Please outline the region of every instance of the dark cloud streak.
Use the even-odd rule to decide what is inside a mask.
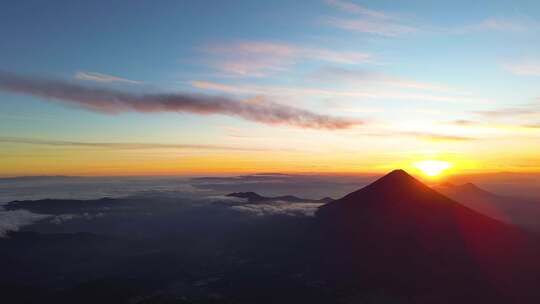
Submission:
[[[22,76],[0,71],[0,90],[3,91],[57,100],[67,104],[93,111],[108,114],[117,114],[127,112],[149,113],[158,112],[168,112],[189,113],[203,115],[219,114],[239,117],[248,120],[270,125],[287,125],[301,128],[335,130],[349,128],[362,123],[361,122],[349,119],[319,114],[306,110],[279,104],[260,97],[244,100],[238,100],[224,97],[182,93],[136,94],[104,88],[84,86],[64,81]]]

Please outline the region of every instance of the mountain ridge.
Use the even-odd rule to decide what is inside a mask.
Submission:
[[[532,200],[501,195],[488,191],[472,183],[466,183],[458,185],[439,185],[434,187],[437,191],[454,200],[472,209],[494,218],[513,225],[519,226],[531,231],[540,232],[540,224],[537,223],[540,216],[540,204]]]
[[[248,192],[236,192],[230,193],[225,196],[229,197],[233,197],[246,199],[248,203],[252,204],[263,203],[271,201],[282,201],[294,203],[301,203],[305,202],[314,203],[327,203],[335,200],[329,197],[325,197],[321,199],[308,199],[302,198],[292,195],[285,195],[281,196],[269,197],[263,196],[255,192],[250,191]]]

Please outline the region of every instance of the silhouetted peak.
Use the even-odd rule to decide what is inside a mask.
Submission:
[[[385,187],[394,188],[410,187],[416,185],[423,185],[417,180],[412,176],[405,171],[401,169],[397,169],[392,171],[384,176],[380,178],[367,187],[372,187],[383,188]]]
[[[479,187],[474,184],[470,182],[466,182],[468,183],[465,183],[459,186],[463,188],[476,189],[480,189]]]
[[[328,204],[331,205],[340,205],[344,201],[351,203],[369,200],[380,203],[389,203],[407,200],[412,200],[417,201],[418,199],[423,200],[434,196],[438,199],[441,195],[403,170],[399,169],[398,170],[394,170],[380,178],[374,182],[363,188],[347,195],[341,199]]]
[[[329,203],[333,201],[334,201],[334,199],[330,197],[325,197],[319,200],[319,202],[325,203]]]
[[[225,196],[232,197],[242,198],[253,199],[260,199],[265,198],[260,195],[254,192],[236,192],[228,194]]]
[[[405,170],[401,169],[396,169],[392,171],[384,176],[385,177],[393,177],[397,176],[402,177],[411,177]]]
[[[469,182],[458,186],[457,187],[460,191],[469,193],[488,194],[493,195],[493,194],[483,189],[472,183]]]
[[[448,182],[443,182],[439,184],[438,185],[438,186],[443,187],[452,188],[456,186],[454,183]]]

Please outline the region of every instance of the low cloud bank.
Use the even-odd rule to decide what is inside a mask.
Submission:
[[[39,214],[33,213],[29,211],[25,210],[3,211],[5,210],[0,209],[0,238],[4,237],[11,231],[17,231],[21,228],[25,226],[30,225],[38,221],[52,217],[51,215]]]
[[[318,208],[324,204],[320,203],[295,203],[280,201],[271,202],[262,204],[249,204],[231,207],[231,209],[256,216],[286,215],[287,216],[313,216]]]

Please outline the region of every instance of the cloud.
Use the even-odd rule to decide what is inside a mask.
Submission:
[[[540,28],[539,22],[526,18],[514,18],[490,17],[475,23],[436,30],[435,33],[450,34],[464,34],[482,32],[489,32],[508,33],[512,34],[523,33],[538,31]]]
[[[447,92],[451,91],[451,89],[445,86],[431,83],[421,82],[409,79],[398,77],[380,72],[371,71],[363,69],[352,69],[337,67],[328,67],[322,69],[314,74],[313,77],[321,81],[345,82],[354,84],[363,83],[379,84],[411,89],[438,91]]]
[[[185,144],[146,143],[129,143],[107,142],[86,142],[74,141],[52,140],[33,139],[13,137],[0,137],[0,142],[5,143],[25,144],[49,146],[67,147],[90,148],[133,150],[146,149],[178,149],[201,150],[231,150],[236,151],[259,150],[254,148],[246,148],[229,146],[209,145]]]
[[[531,28],[530,25],[516,20],[501,18],[496,18],[492,17],[484,20],[472,27],[472,29],[481,30],[489,30],[507,32],[520,32],[525,31]]]
[[[327,24],[340,29],[361,33],[373,34],[390,37],[394,37],[417,32],[418,28],[407,25],[385,12],[370,9],[364,6],[345,0],[326,0],[327,4],[341,11],[347,12],[347,13],[359,15],[359,18],[326,18],[325,21]]]
[[[442,134],[438,133],[422,132],[411,131],[395,132],[390,132],[379,132],[361,133],[357,134],[361,136],[386,137],[407,137],[416,138],[427,141],[438,142],[462,142],[478,140],[478,138],[469,137],[456,135]]]
[[[443,124],[465,128],[470,128],[474,129],[478,131],[501,131],[508,134],[521,134],[525,133],[534,132],[540,129],[540,124],[532,122],[533,123],[528,123],[518,122],[506,124],[502,123],[485,122],[466,120],[456,120],[443,123]]]
[[[508,71],[516,75],[523,76],[540,76],[540,60],[529,60],[527,61],[519,62],[503,64],[503,68]]]
[[[100,212],[93,214],[86,212],[85,212],[81,214],[65,214],[55,215],[50,221],[50,223],[59,225],[64,223],[67,221],[75,220],[79,219],[86,220],[91,220],[104,217],[106,215],[102,212]]]
[[[2,209],[0,209],[0,237],[5,237],[9,231],[18,231],[22,227],[29,225],[41,220],[52,217],[50,215],[38,214],[25,210],[5,211]]]
[[[385,21],[369,19],[355,19],[333,18],[329,18],[325,21],[330,25],[340,29],[356,32],[363,33],[373,34],[390,37],[394,37],[412,33],[419,31],[417,28],[395,22]]]
[[[522,33],[540,30],[540,24],[535,20],[520,16],[515,18],[507,17],[489,17],[474,23],[449,27],[441,27],[426,25],[420,26],[412,25],[408,25],[406,21],[393,14],[378,10],[374,10],[353,2],[345,0],[325,0],[326,3],[334,8],[347,13],[357,15],[355,18],[346,18],[338,17],[325,19],[327,24],[340,29],[361,33],[371,34],[392,37],[400,36],[418,32],[436,34],[460,34],[491,31],[495,32],[518,33]]]
[[[396,90],[381,90],[380,88],[370,89],[364,87],[355,85],[348,89],[338,89],[334,90],[315,87],[297,87],[275,86],[266,86],[243,84],[231,85],[207,81],[192,81],[191,85],[196,88],[213,91],[241,94],[261,94],[273,96],[314,97],[337,98],[335,97],[350,98],[379,99],[391,99],[420,101],[455,102],[465,102],[486,103],[488,100],[472,96],[441,94],[436,94],[400,91]],[[425,90],[429,87],[433,89],[439,88],[443,92],[446,87],[429,84],[416,83],[401,79],[403,80],[391,80],[396,85],[412,87],[415,86],[418,88],[424,86]],[[385,84],[389,84],[388,79]]]
[[[462,119],[460,120],[455,120],[450,122],[450,124],[460,126],[471,126],[478,125],[479,123],[475,121],[470,120],[466,120]]]
[[[284,43],[257,41],[242,42],[227,44],[215,44],[202,49],[216,57],[210,60],[210,65],[227,74],[232,75],[254,77],[261,77],[275,72],[287,70],[288,67],[300,61],[312,60],[344,64],[354,64],[370,62],[374,59],[368,53],[352,51],[337,51],[329,49],[298,46]]]
[[[517,107],[504,108],[500,109],[493,110],[477,111],[473,113],[486,117],[493,118],[509,118],[523,116],[534,116],[540,114],[540,105],[531,104],[525,105]]]
[[[469,137],[454,135],[441,134],[424,132],[404,132],[400,134],[402,134],[408,136],[416,137],[422,139],[429,140],[427,141],[444,142],[455,142],[472,141],[477,140],[477,138]]]
[[[250,214],[256,216],[270,216],[274,215],[297,216],[313,216],[318,208],[324,204],[320,203],[294,203],[279,201],[267,203],[261,204],[249,204],[231,207],[231,209],[241,212]]]
[[[355,120],[314,113],[310,111],[281,104],[259,97],[243,100],[238,100],[224,97],[179,93],[144,94],[140,95],[109,89],[88,87],[63,81],[29,77],[4,72],[0,72],[0,91],[24,94],[56,100],[69,105],[100,113],[111,114],[116,114],[128,112],[151,113],[160,112],[173,112],[206,115],[218,114],[239,117],[247,120],[270,125],[285,125],[302,128],[321,129],[333,130],[350,128],[361,123]]]
[[[378,18],[383,19],[390,18],[390,16],[384,12],[369,9],[363,6],[349,1],[339,0],[326,0],[326,3],[331,6],[348,13],[365,15],[374,18]]]
[[[520,108],[504,108],[506,109],[495,110],[477,111],[474,113],[489,117],[497,118],[498,117],[504,117],[519,116],[524,115],[531,114],[529,110]]]
[[[115,76],[100,73],[94,72],[86,72],[80,71],[75,74],[75,78],[81,80],[85,80],[99,82],[120,82],[134,84],[139,84],[142,82],[138,81],[132,80]]]
[[[540,129],[540,123],[535,123],[531,124],[524,124],[523,127],[533,129]]]

